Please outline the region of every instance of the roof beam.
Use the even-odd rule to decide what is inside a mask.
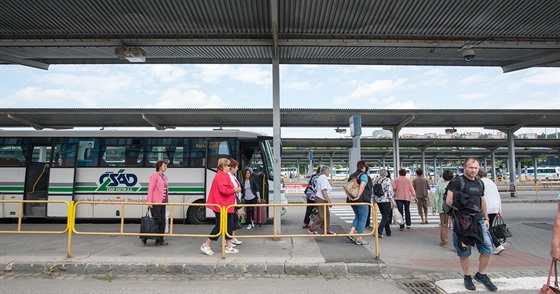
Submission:
[[[149,123],[151,125],[158,130],[165,130],[166,128],[156,123],[146,115],[144,114],[142,114],[142,119]]]
[[[0,54],[0,60],[11,63],[16,64],[27,66],[39,69],[48,70],[49,66],[49,64],[47,64],[27,59],[20,58],[4,54]]]
[[[44,129],[44,127],[40,125],[23,118],[11,114],[7,114],[7,117],[18,122],[25,124],[36,129],[36,130],[40,130]]]
[[[512,64],[504,66],[502,66],[503,73],[506,73],[524,69],[536,66],[544,65],[549,63],[556,62],[560,61],[560,51],[558,51],[546,56],[545,56],[522,62]]]
[[[542,115],[533,117],[529,117],[529,118],[517,124],[506,128],[502,128],[498,129],[500,131],[506,133],[510,130],[513,132],[515,132],[521,128],[529,124],[546,118],[546,114],[544,114]]]

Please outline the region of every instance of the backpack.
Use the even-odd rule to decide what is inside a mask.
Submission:
[[[378,197],[381,197],[385,194],[384,193],[383,189],[382,184],[384,180],[381,180],[381,183],[378,179],[373,186],[372,191],[374,195]]]
[[[446,201],[448,189],[447,187],[444,193],[444,194],[442,207],[445,214],[450,215],[452,215],[453,210],[452,207],[448,206],[446,202]],[[456,180],[454,179],[459,178],[460,182],[460,192],[464,192],[465,184],[464,178],[462,176],[458,176],[453,179],[450,181]],[[474,178],[477,182],[482,188],[483,194],[484,192],[484,187],[485,189],[484,183],[478,178]]]
[[[316,187],[318,176],[319,175],[315,174],[313,175],[312,175],[308,183],[308,185],[304,192],[308,200],[313,201],[316,193]]]

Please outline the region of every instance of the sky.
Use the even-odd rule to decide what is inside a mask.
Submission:
[[[560,109],[560,68],[532,68],[504,74],[499,67],[467,67],[336,65],[280,65],[280,108],[380,109]],[[272,108],[272,65],[168,65],[132,64],[128,65],[51,65],[48,71],[17,65],[0,65],[0,108],[247,108]],[[282,128],[282,137],[289,138],[311,137],[315,138],[348,136],[348,134],[338,134],[331,127],[314,129],[306,128]],[[443,129],[404,128],[401,133],[443,133]],[[515,133],[555,133],[550,129],[522,129]],[[272,135],[272,128],[243,129]],[[484,129],[459,129],[459,132],[475,131],[492,132]],[[376,128],[364,128],[363,135],[370,135]]]

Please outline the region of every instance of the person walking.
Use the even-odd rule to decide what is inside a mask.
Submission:
[[[357,199],[351,199],[347,197],[346,203],[371,203],[372,197],[371,179],[367,173],[368,169],[365,161],[357,161],[357,170],[349,176],[349,181],[356,178],[359,185],[358,195]],[[365,228],[366,220],[368,213],[368,205],[352,205],[351,207],[355,215],[349,234],[353,234],[357,231],[358,234],[363,234]],[[351,235],[347,238],[358,245],[367,245],[370,243],[363,239],[363,236],[352,237]]]
[[[483,284],[489,291],[496,291],[497,287],[492,282],[486,273],[493,253],[493,249],[492,238],[488,230],[490,226],[488,217],[486,201],[484,195],[484,183],[477,178],[480,164],[478,160],[474,158],[467,158],[464,163],[464,174],[455,178],[448,184],[446,202],[453,210],[453,241],[464,275],[464,285],[467,290],[477,290],[473,282],[473,278],[469,273],[469,258],[471,254],[471,246],[475,245],[480,253],[479,258],[478,272],[474,275],[474,279]]]
[[[417,202],[418,213],[421,218],[421,224],[428,224],[428,217],[429,195],[429,183],[427,179],[423,175],[423,170],[419,168],[416,172],[417,177],[414,179],[412,184],[415,191]]]
[[[495,183],[487,177],[487,173],[483,170],[479,170],[478,175],[484,185],[484,197],[486,201],[487,206],[487,210],[489,221],[489,231],[492,237],[492,240],[495,247],[494,254],[498,255],[505,249],[503,245],[497,237],[496,237],[491,229],[496,216],[501,216],[502,210],[501,198],[497,187]]]
[[[155,219],[158,226],[158,233],[164,235],[166,223],[166,205],[152,205],[152,203],[168,203],[169,196],[168,183],[168,179],[165,173],[167,169],[167,165],[165,161],[161,160],[156,162],[155,167],[156,172],[151,175],[149,180],[147,202],[149,203],[148,206],[151,210],[152,215]],[[166,246],[170,244],[164,241],[164,237],[159,235],[156,239],[155,246]],[[143,245],[147,244],[146,238],[141,236],[140,239]]]
[[[383,231],[384,229],[387,237],[391,236],[391,231],[390,227],[391,219],[391,213],[392,207],[396,206],[394,198],[394,194],[393,185],[390,178],[388,178],[388,172],[383,168],[380,172],[380,177],[376,180],[375,184],[381,184],[383,191],[383,196],[375,196],[375,201],[378,207],[382,218],[378,226],[378,237],[383,239]]]
[[[245,201],[245,204],[254,204],[261,203],[260,189],[259,178],[257,174],[252,173],[250,169],[246,168],[243,173],[244,175],[244,179],[242,187],[242,196]],[[246,217],[247,229],[255,228],[254,221],[255,211],[255,207],[245,207],[246,213]]]
[[[234,207],[233,220],[232,237],[231,241],[233,248],[237,245],[241,245],[242,241],[238,240],[235,236],[235,231],[241,228],[241,224],[240,220],[241,220],[239,213],[241,207]],[[239,167],[239,163],[235,159],[231,159],[228,174],[233,185],[234,189],[242,187],[238,180],[236,176]],[[235,204],[241,204],[240,197],[241,193],[239,192],[234,193],[235,197]]]
[[[313,204],[315,203],[315,199],[314,199],[316,191],[317,180],[320,175],[320,169],[321,167],[319,166],[316,171],[316,173],[311,176],[307,186],[304,192],[306,196],[307,204]],[[309,205],[307,206],[306,207],[306,211],[304,217],[302,229],[309,229],[310,217],[312,212],[315,207],[316,206]]]
[[[332,203],[331,199],[332,193],[332,187],[328,180],[328,176],[330,175],[330,168],[327,166],[320,166],[320,172],[321,174],[317,180],[317,190],[315,196],[315,201],[317,204],[326,203]],[[337,235],[330,230],[330,205],[318,205],[318,214],[315,220],[312,224],[308,231],[311,235],[317,235],[318,233],[316,231],[319,226],[323,226],[323,229],[326,234]],[[326,226],[323,224],[326,223]]]
[[[220,211],[221,207],[226,207],[235,204],[235,193],[242,190],[239,188],[234,188],[232,181],[227,173],[230,167],[230,160],[226,158],[220,158],[218,161],[217,170],[218,170],[212,182],[207,201],[208,204],[218,204],[220,207],[212,206],[207,206],[215,213],[215,225],[209,235],[219,235],[215,237],[209,237],[204,244],[200,248],[202,252],[208,255],[213,255],[214,253],[210,247],[213,241],[217,241],[219,237],[220,227]],[[227,227],[228,235],[226,235],[226,246],[225,253],[234,254],[240,252],[235,248],[233,248],[230,235],[233,235],[233,218],[234,208],[230,207],[227,212]]]
[[[439,184],[436,188],[434,195],[432,206],[432,213],[434,216],[437,212],[439,214],[440,222],[440,246],[444,247],[448,247],[448,222],[449,218],[443,209],[443,204],[445,200],[445,191],[447,186],[454,176],[452,171],[447,170],[443,172],[443,182]]]
[[[413,197],[415,197],[415,191],[410,180],[406,178],[406,169],[399,169],[399,175],[393,182],[394,198],[395,198],[398,210],[403,217],[403,222],[399,226],[401,231],[403,231],[406,223],[407,230],[411,228],[410,203]]]

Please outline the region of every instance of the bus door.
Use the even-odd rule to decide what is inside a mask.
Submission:
[[[49,175],[48,190],[48,200],[61,200],[69,202],[73,200],[74,191],[75,175],[76,168],[75,167],[77,150],[77,144],[54,144],[52,147],[52,158]],[[47,206],[47,217],[68,217],[68,206],[64,204],[48,203]]]
[[[219,158],[225,158],[232,159],[230,142],[225,137],[224,139],[218,138],[213,138],[211,139],[207,139],[206,144],[207,149],[206,152],[207,159],[206,160],[206,166],[205,185],[206,191],[205,195],[207,199],[213,180],[217,172],[217,166]],[[205,212],[207,217],[214,217],[214,212],[206,207]]]
[[[25,179],[24,195],[23,200],[47,200],[50,175],[50,164],[52,153],[52,146],[40,146],[36,145],[31,147],[30,160],[28,160]],[[46,203],[27,203],[24,207],[23,215],[26,217],[46,217]]]

